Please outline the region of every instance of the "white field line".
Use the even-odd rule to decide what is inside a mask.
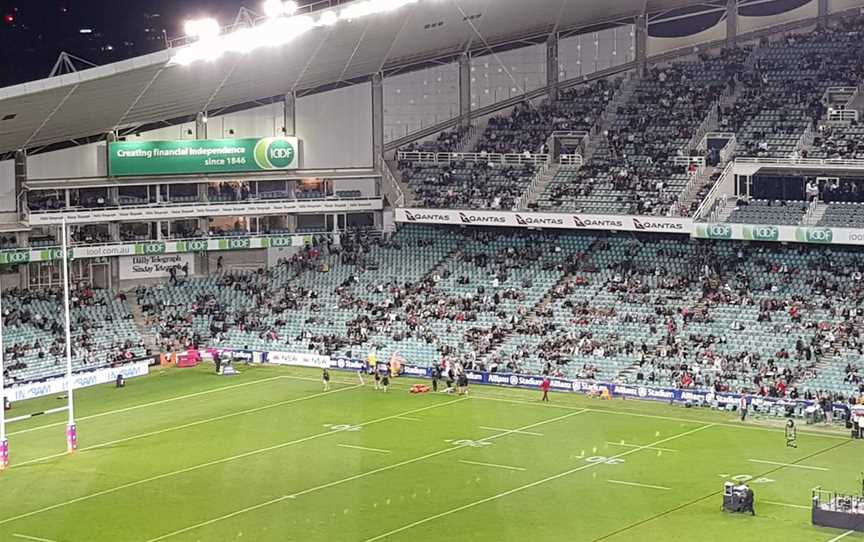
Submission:
[[[615,480],[609,479],[607,482],[615,484],[645,488],[660,490],[671,490],[671,488],[661,486],[645,484],[633,482]]]
[[[622,442],[616,442],[606,441],[606,444],[609,445],[620,446],[622,447],[637,448],[641,446],[634,444],[630,444]],[[666,452],[678,452],[678,450],[666,448],[658,447],[649,447],[648,449]]]
[[[508,431],[508,429],[503,428],[499,428],[487,426],[477,426],[482,429],[499,432],[504,431]],[[527,435],[542,437],[544,435],[536,432],[524,431],[517,431],[516,434],[520,434]]]
[[[804,469],[806,470],[829,471],[830,469],[821,467],[793,464],[772,461],[755,459],[750,459],[747,461],[754,463],[771,465],[784,467]]]
[[[327,395],[355,389],[360,385],[355,385],[350,387],[340,388],[307,396],[296,398],[232,413],[195,421],[184,424],[163,429],[135,435],[115,440],[80,448],[76,451],[83,452],[103,448],[131,441],[198,426],[239,416],[258,412]],[[46,456],[16,463],[13,466],[22,466],[41,462],[59,457],[67,456],[69,452],[60,452]]]
[[[407,421],[412,421],[416,422],[421,420],[418,418],[401,416],[394,419],[397,419]]]
[[[514,488],[510,490],[451,509],[408,524],[398,528],[368,539],[364,542],[374,542],[391,536],[455,513],[523,491],[570,475],[574,473],[595,467],[604,463],[588,463],[579,467],[550,476],[537,481]],[[654,442],[650,446],[656,446],[706,429],[717,425],[712,423]],[[644,447],[631,449],[611,457],[608,459],[615,459],[627,456],[650,447]]]
[[[120,409],[104,412],[82,417],[78,417],[75,421],[79,422],[111,415],[124,413],[144,408],[166,404],[178,401],[224,391],[271,381],[288,378],[295,379],[295,377],[280,375],[222,387],[160,400],[131,406]],[[63,421],[39,426],[9,433],[7,435],[12,436],[41,430],[60,426],[64,426],[69,422]]]
[[[459,462],[464,464],[481,466],[497,468],[509,470],[522,471],[526,471],[526,468],[511,466],[490,463],[470,461],[468,460],[459,460]]]
[[[829,542],[836,542],[856,532],[857,531],[851,530],[848,531],[828,541]]]
[[[364,451],[367,451],[381,453],[391,453],[391,451],[389,450],[380,449],[360,446],[345,444],[337,444],[338,447],[353,449]]]
[[[223,515],[149,540],[146,542],[157,542],[207,526],[282,502],[288,499],[295,499],[300,496],[312,493],[359,479],[421,461],[468,447],[467,443],[432,452],[428,454],[364,472],[341,479],[323,484],[289,495],[282,496]],[[518,429],[525,430],[564,419],[586,411],[582,410],[554,418],[541,421]],[[508,432],[490,436],[478,441],[487,441],[513,434],[516,430],[509,430]]]
[[[771,501],[759,501],[761,502],[772,505],[792,508],[801,509],[811,510],[810,506],[801,505]]]
[[[345,430],[330,430],[325,432],[315,434],[278,444],[207,462],[124,484],[65,501],[39,509],[0,520],[0,525],[26,518],[105,495],[152,482],[195,471],[212,466],[226,463],[299,444],[330,435],[340,434]],[[465,400],[464,398],[415,409],[395,415],[388,416],[372,420],[355,425],[355,427],[362,427],[390,420],[400,415],[411,414],[457,403]]]
[[[58,542],[53,540],[42,538],[26,535],[18,533],[14,533],[12,536],[16,538],[24,540],[28,540],[38,542]]]
[[[739,429],[758,430],[776,433],[784,433],[784,429],[736,423],[714,422],[707,420],[695,418],[689,418],[641,413],[630,410],[617,410],[613,408],[607,409],[600,409],[555,403],[542,403],[538,401],[531,401],[505,398],[482,394],[472,391],[471,397],[477,399],[534,406],[544,408],[553,408],[573,410],[580,410],[584,408],[590,412],[665,420],[690,423],[711,423],[716,426]],[[849,437],[812,431],[799,430],[799,434],[804,434],[815,437],[847,441]]]

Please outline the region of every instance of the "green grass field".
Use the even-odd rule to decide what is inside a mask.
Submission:
[[[860,534],[811,527],[808,501],[814,485],[854,493],[859,489],[864,445],[842,434],[801,430],[798,449],[786,448],[782,427],[736,422],[732,415],[637,401],[603,401],[556,393],[551,404],[541,404],[535,392],[475,386],[469,398],[440,394],[409,395],[408,380],[398,380],[388,394],[357,386],[356,375],[335,373],[332,391],[322,394],[318,371],[269,367],[249,368],[233,379],[216,377],[206,368],[168,371],[129,381],[126,390],[103,386],[76,392],[80,450],[74,455],[65,455],[64,413],[9,425],[12,468],[0,475],[0,539],[62,542],[249,541],[259,542],[308,541],[611,541],[720,540],[799,541],[864,540]],[[757,501],[757,517],[723,514],[720,509],[724,478],[751,475]],[[12,416],[62,405],[61,400],[52,397],[15,405]]]

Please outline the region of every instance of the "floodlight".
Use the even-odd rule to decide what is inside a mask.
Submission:
[[[193,20],[186,22],[184,28],[187,35],[191,37],[196,37],[200,40],[214,38],[218,36],[221,29],[219,24],[215,19],[209,18]]]
[[[281,16],[284,12],[284,8],[283,4],[281,0],[266,0],[263,5],[263,10],[267,16],[273,18]]]
[[[330,26],[338,22],[339,16],[333,11],[328,10],[323,12],[320,16],[318,22],[319,25]]]

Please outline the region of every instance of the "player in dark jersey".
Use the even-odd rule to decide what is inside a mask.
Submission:
[[[375,390],[379,390],[381,386],[381,375],[377,368],[374,371]]]
[[[389,386],[389,372],[385,372],[381,378],[381,388],[385,391],[383,392],[388,392]]]
[[[322,374],[323,390],[326,391],[324,392],[329,391],[330,385],[329,386],[330,380],[330,376],[329,372],[327,368],[324,368]]]

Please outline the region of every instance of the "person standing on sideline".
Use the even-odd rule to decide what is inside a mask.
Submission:
[[[388,392],[389,388],[389,381],[390,377],[389,372],[384,372],[384,373],[381,379],[381,387],[384,391],[385,393]]]
[[[324,368],[322,373],[323,391],[329,391],[330,386],[329,385],[330,380],[330,376],[329,372],[327,368]]]
[[[739,401],[740,418],[741,422],[745,422],[747,414],[748,408],[748,399],[746,394],[742,394],[742,395]]]
[[[550,386],[550,381],[548,377],[544,377],[540,387],[543,393],[541,401],[544,402],[549,402],[548,393]]]

